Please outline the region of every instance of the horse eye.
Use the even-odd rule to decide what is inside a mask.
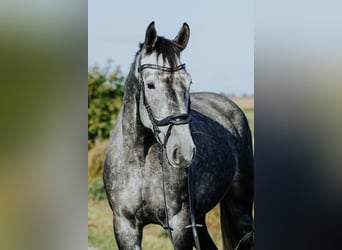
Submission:
[[[155,89],[155,87],[153,83],[147,83],[147,87],[150,89]]]

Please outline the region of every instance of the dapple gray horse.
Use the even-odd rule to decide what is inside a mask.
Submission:
[[[234,103],[224,96],[211,93],[190,93],[191,78],[180,60],[180,52],[186,48],[190,33],[189,27],[185,22],[173,41],[158,36],[153,21],[147,29],[144,43],[140,46],[125,82],[123,105],[111,135],[106,157],[103,178],[107,195],[113,214],[113,223],[115,236],[119,249],[141,249],[142,231],[144,226],[151,223],[158,224],[169,230],[174,249],[186,250],[196,246],[193,231],[188,225],[192,225],[191,214],[195,215],[196,224],[203,225],[196,228],[201,249],[217,249],[208,232],[205,223],[205,216],[216,204],[220,203],[220,218],[224,249],[250,249],[253,243],[251,235],[253,228],[252,208],[253,204],[253,154],[251,134],[245,115]],[[192,174],[188,184],[188,175],[191,169]],[[204,67],[209,67],[204,61]],[[190,186],[192,189],[189,197]]]

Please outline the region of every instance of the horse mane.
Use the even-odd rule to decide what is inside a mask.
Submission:
[[[166,59],[169,63],[171,68],[176,67],[177,65],[177,59],[179,58],[180,54],[180,50],[177,46],[176,47],[172,41],[163,37],[158,36],[155,45],[152,50],[148,52],[148,54],[152,53],[155,51],[157,54],[157,56],[162,55],[164,62]],[[140,43],[139,47],[139,51],[136,53],[136,57],[142,50],[144,45],[144,43]]]

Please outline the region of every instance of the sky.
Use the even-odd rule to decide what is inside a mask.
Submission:
[[[119,65],[124,76],[129,72],[130,66],[138,49],[138,44],[144,41],[146,28],[154,20],[158,35],[173,39],[177,34],[183,23],[187,22],[190,27],[190,37],[188,45],[181,55],[181,61],[186,64],[187,70],[190,74],[194,83],[191,88],[191,92],[208,91],[233,95],[254,95],[254,4],[253,0],[239,1],[192,1],[177,0],[167,1],[156,0],[150,1],[137,1],[127,0],[123,1],[105,0],[88,0],[88,67],[96,65],[106,67],[108,60],[112,61],[110,65],[114,68]]]

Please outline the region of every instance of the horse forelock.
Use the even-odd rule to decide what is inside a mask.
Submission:
[[[158,59],[161,54],[164,61],[169,63],[169,67],[177,67],[180,56],[180,49],[170,40],[163,37],[158,36],[155,45],[152,50],[147,52],[148,56],[149,55],[155,52]],[[138,81],[137,68],[139,64],[138,60],[144,46],[144,42],[139,44],[139,49],[135,55],[135,59],[131,66],[130,71],[126,79],[125,97],[128,96],[133,96],[134,93],[137,94],[137,83]],[[172,81],[173,72],[167,80]]]
[[[147,54],[151,54],[155,51],[158,58],[161,54],[163,58],[163,60],[168,62],[170,67],[172,68],[177,66],[180,55],[180,49],[176,46],[174,45],[172,41],[163,37],[158,36],[156,43],[152,50],[148,51],[147,50]],[[140,43],[139,48],[139,50],[136,55],[136,59],[138,58],[137,57],[143,49],[144,45],[143,43]]]

